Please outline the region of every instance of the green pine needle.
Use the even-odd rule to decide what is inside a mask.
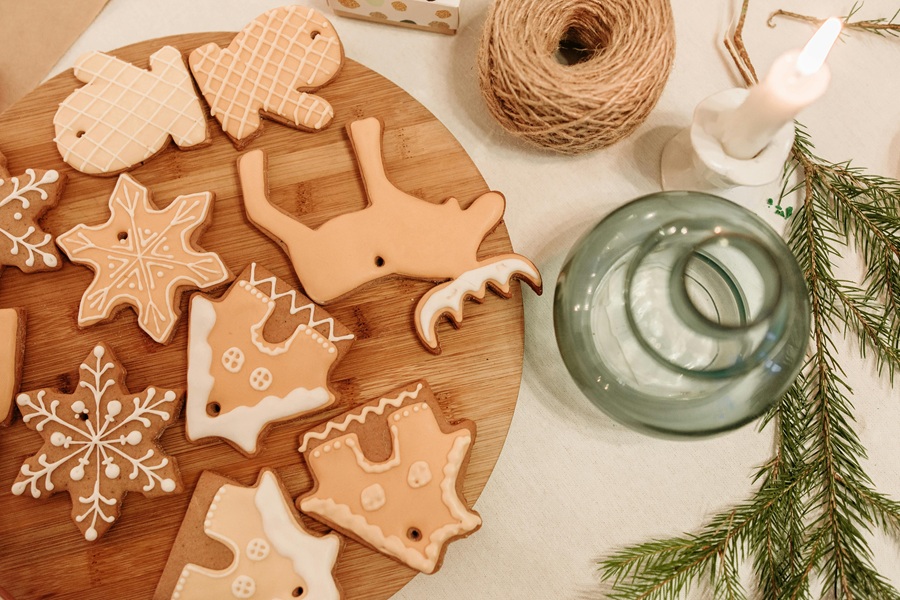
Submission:
[[[799,600],[817,598],[900,600],[900,594],[875,568],[866,535],[877,529],[900,538],[900,503],[878,492],[862,466],[867,454],[855,430],[854,408],[836,345],[839,336],[853,336],[863,357],[873,356],[879,372],[892,380],[900,364],[900,180],[871,175],[848,162],[832,163],[817,156],[811,138],[799,123],[791,159],[786,165],[780,202],[794,192],[802,199],[789,222],[788,242],[805,276],[811,303],[812,325],[810,356],[798,380],[762,421],[761,428],[775,422],[777,429],[776,455],[754,475],[760,486],[750,499],[714,517],[696,534],[657,540],[624,548],[599,561],[600,577],[611,584],[610,598],[621,600],[675,600],[707,578],[715,599],[738,600],[748,597],[738,576],[741,563],[751,560],[756,577],[754,597]],[[833,265],[848,249],[857,252],[866,265],[861,284],[836,278]],[[756,78],[740,37],[749,0],[744,0],[740,22],[728,47],[749,84]],[[897,36],[896,18],[849,22],[861,6],[855,4],[846,19],[849,28]],[[815,20],[779,10],[776,15]],[[813,579],[823,582],[821,589],[813,589]]]

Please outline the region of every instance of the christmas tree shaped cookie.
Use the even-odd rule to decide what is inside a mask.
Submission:
[[[85,327],[109,318],[120,308],[130,304],[138,313],[139,325],[152,339],[165,344],[174,333],[179,315],[178,300],[184,288],[207,289],[232,279],[231,274],[217,254],[197,248],[195,242],[207,224],[214,196],[211,191],[179,196],[164,209],[157,211],[146,188],[128,175],[122,174],[109,200],[110,218],[106,223],[97,226],[79,225],[60,236],[57,241],[72,262],[89,266],[95,273],[92,283],[83,295],[78,315],[78,325]]]
[[[475,435],[475,424],[468,420],[451,426],[443,417],[440,408],[426,382],[420,381],[360,406],[308,432],[302,437],[300,449],[314,477],[315,487],[297,500],[298,507],[304,512],[345,534],[421,572],[432,573],[438,571],[447,543],[476,531],[482,525],[479,515],[468,508],[462,493],[463,478]]]
[[[72,501],[72,517],[86,540],[94,541],[106,532],[119,515],[121,502],[128,491],[135,491],[151,497],[178,492],[182,488],[175,462],[159,448],[156,441],[164,427],[175,420],[180,404],[180,394],[175,391],[150,387],[139,393],[132,393],[124,386],[125,371],[105,345],[95,347],[80,366],[77,388],[71,394],[45,389],[18,394],[16,402],[27,426],[41,434],[45,442],[38,452],[24,463],[12,488],[12,494],[38,498],[60,491],[68,491]]]
[[[234,598],[250,598],[264,600],[303,598],[310,600],[340,600],[341,593],[332,573],[342,541],[334,534],[319,537],[311,534],[301,524],[275,471],[264,469],[253,487],[246,487],[211,472],[202,474],[154,596],[154,600],[198,600]],[[212,540],[226,547],[231,554],[231,561],[224,569],[214,569],[202,565],[210,564],[210,545]]]
[[[209,437],[219,437],[250,457],[259,451],[258,440],[269,425],[322,410],[335,403],[335,395],[329,385],[329,374],[351,345],[353,335],[326,312],[254,262],[247,268],[220,301],[212,301],[199,294],[191,299],[188,351],[188,383],[186,413],[186,432],[189,440],[194,441]]]
[[[38,221],[48,210],[56,206],[64,188],[65,177],[54,170],[37,170],[29,168],[22,175],[12,176],[7,169],[6,158],[0,153],[0,273],[4,266],[14,266],[27,273],[54,270],[61,267],[60,257],[50,234],[42,231]]]

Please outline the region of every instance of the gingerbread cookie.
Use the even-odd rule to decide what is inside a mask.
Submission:
[[[373,280],[390,275],[445,282],[437,286],[419,302],[415,312],[416,331],[426,348],[440,354],[435,328],[439,318],[447,314],[457,325],[462,319],[462,304],[467,297],[483,298],[488,286],[508,299],[512,279],[521,279],[541,294],[541,276],[531,260],[517,254],[505,254],[478,260],[477,253],[482,241],[501,221],[505,207],[505,198],[499,192],[490,192],[478,197],[465,211],[454,197],[440,204],[429,203],[409,195],[396,188],[386,177],[381,151],[383,125],[377,118],[350,122],[347,128],[369,200],[368,206],[362,210],[338,216],[313,230],[270,203],[267,197],[265,153],[258,150],[245,153],[239,160],[239,170],[246,212],[249,220],[282,245],[289,256],[306,294],[317,303],[325,304]]]
[[[137,312],[140,326],[155,342],[166,343],[174,333],[178,319],[180,293],[187,287],[204,290],[231,280],[232,275],[217,254],[204,251],[195,244],[206,225],[214,197],[212,191],[179,196],[164,209],[156,210],[147,189],[127,174],[122,174],[109,200],[111,216],[106,223],[96,226],[79,225],[58,237],[57,242],[73,263],[85,264],[95,271],[93,282],[83,295],[78,316],[78,326],[85,327],[109,318],[120,307],[131,304]]]
[[[449,426],[426,382],[419,381],[355,408],[347,413],[307,432],[301,439],[300,448],[315,480],[315,487],[297,500],[298,507],[305,513],[399,561],[424,573],[438,571],[447,543],[468,535],[480,528],[481,520],[477,513],[468,509],[462,493],[463,478],[475,436],[475,424],[469,420]]]
[[[55,139],[59,151],[64,161],[81,172],[97,175],[113,175],[141,164],[162,150],[171,138],[180,149],[203,147],[209,140],[206,117],[181,54],[175,47],[165,46],[150,57],[150,70],[145,70],[101,52],[92,52],[81,57],[74,66],[75,77],[86,84],[69,95],[60,105],[54,117]]]
[[[25,336],[25,311],[20,309],[0,309],[0,426],[8,425],[11,421],[13,416],[13,399],[18,390],[24,352]]]
[[[317,10],[300,6],[287,6],[271,10],[258,17],[244,28],[225,50],[213,43],[193,50],[189,58],[190,66],[198,85],[209,105],[211,114],[221,123],[222,128],[239,149],[247,145],[261,130],[261,113],[266,117],[289,126],[308,131],[320,130],[331,122],[334,113],[331,105],[321,97],[309,93],[325,85],[337,76],[343,61],[343,49],[337,34],[328,19]]]
[[[332,574],[342,542],[337,535],[314,536],[303,527],[276,472],[264,468],[254,486],[246,487],[209,471],[202,473],[154,596],[154,600],[199,600],[233,598],[249,598],[264,600],[303,598],[310,600],[338,600],[343,596]],[[223,545],[231,556],[231,561],[223,570],[201,566],[215,562],[222,564]]]
[[[186,411],[186,435],[192,442],[207,437],[220,437],[249,457],[259,452],[258,442],[269,425],[325,409],[335,401],[335,395],[328,385],[330,371],[352,345],[353,334],[326,312],[254,262],[247,268],[220,301],[214,302],[198,294],[191,299],[188,351],[188,383]]]
[[[137,394],[128,391],[124,384],[126,372],[106,346],[101,344],[95,347],[80,366],[77,386],[71,394],[45,389],[18,394],[16,401],[26,426],[41,433],[45,443],[38,452],[24,463],[11,489],[14,495],[27,494],[36,498],[67,490],[72,498],[72,517],[87,541],[94,541],[106,532],[119,515],[121,503],[127,491],[137,491],[149,497],[175,493],[182,489],[175,461],[159,448],[156,441],[164,427],[175,420],[181,401],[179,392],[151,387]]]
[[[27,273],[54,270],[61,267],[60,257],[53,243],[51,234],[43,232],[40,228],[38,221],[49,209],[56,206],[64,188],[65,176],[54,170],[44,170],[26,169],[24,174],[13,177],[7,169],[6,158],[0,153],[0,271],[6,266],[15,266]]]

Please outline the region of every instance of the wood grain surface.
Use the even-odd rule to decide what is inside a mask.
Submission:
[[[164,431],[160,445],[178,461],[187,492],[151,501],[136,493],[126,496],[119,521],[99,541],[86,543],[71,520],[69,494],[58,493],[45,500],[13,496],[9,490],[23,461],[39,449],[43,440],[17,417],[9,428],[0,429],[0,586],[18,600],[41,598],[143,600],[151,597],[201,471],[208,468],[250,486],[264,465],[276,469],[294,499],[313,485],[297,447],[301,432],[362,402],[418,378],[428,379],[447,418],[475,420],[478,430],[464,489],[470,505],[480,496],[501,451],[517,399],[523,356],[523,309],[517,283],[509,301],[489,293],[485,303],[467,303],[461,329],[440,324],[441,356],[430,355],[414,337],[413,308],[430,283],[394,278],[377,281],[328,306],[328,311],[357,334],[357,340],[332,377],[340,400],[325,413],[272,428],[260,455],[248,460],[221,441],[194,446],[185,440],[183,418]],[[335,106],[335,121],[327,130],[309,135],[266,120],[262,135],[249,146],[268,151],[271,200],[312,227],[365,205],[362,183],[343,126],[352,119],[376,115],[385,121],[385,158],[388,174],[399,188],[432,203],[454,195],[466,205],[489,188],[461,146],[433,115],[398,86],[348,58],[337,80],[319,92]],[[61,271],[26,276],[10,267],[0,275],[0,307],[25,307],[29,317],[22,391],[51,386],[71,391],[79,363],[96,342],[107,342],[129,373],[127,385],[136,391],[151,385],[177,389],[185,386],[188,293],[181,299],[183,317],[171,344],[155,344],[137,326],[134,311],[126,310],[106,323],[80,330],[76,323],[79,300],[94,275],[89,269],[66,262]],[[216,193],[211,226],[199,241],[205,249],[217,252],[235,274],[255,260],[294,286],[300,285],[280,247],[246,221],[239,192],[235,149],[211,117],[212,145],[194,151],[181,151],[172,146],[130,173],[149,189],[160,208],[180,194],[210,190]],[[29,168],[56,168],[70,177],[61,204],[43,220],[45,229],[58,235],[79,223],[98,224],[108,219],[108,199],[117,179],[84,176],[62,162],[53,140],[52,118],[59,103],[80,84],[68,70],[30,94],[0,116],[0,147],[14,176]],[[409,581],[415,572],[348,539],[336,572],[347,598],[387,598]],[[227,45],[234,33],[207,33],[156,39],[111,52],[146,69],[149,54],[168,43],[186,52],[208,42]],[[482,243],[479,258],[512,250],[503,224]],[[304,515],[304,524],[317,532],[327,528]],[[224,286],[210,294],[220,296]]]

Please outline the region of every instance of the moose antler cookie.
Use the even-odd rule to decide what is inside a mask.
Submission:
[[[0,152],[0,271],[6,266],[15,266],[26,273],[54,270],[61,267],[60,257],[50,234],[41,230],[38,221],[50,209],[57,205],[65,184],[65,176],[54,170],[37,170],[29,168],[21,175],[13,176],[9,173],[5,156]]]
[[[180,51],[173,47],[165,46],[150,56],[150,70],[145,70],[101,52],[92,52],[81,57],[74,66],[74,75],[87,85],[76,90],[61,103],[54,117],[55,139],[60,154],[67,163],[81,172],[97,175],[113,175],[139,165],[162,150],[171,138],[179,148],[186,149],[205,145],[209,138],[206,118]]]
[[[164,209],[157,210],[151,200],[149,190],[126,173],[119,177],[109,201],[110,219],[98,227],[80,224],[59,237],[57,242],[72,262],[86,265],[95,271],[94,279],[83,295],[78,315],[78,326],[85,327],[107,319],[119,308],[129,304],[137,311],[140,327],[154,340],[160,343],[169,342],[179,318],[178,297],[186,287],[204,290],[230,280],[232,275],[217,254],[196,247],[195,242],[206,226],[214,197],[212,191],[179,196]]]
[[[440,204],[430,203],[404,193],[393,185],[386,176],[381,152],[383,126],[379,119],[369,118],[349,123],[347,129],[359,165],[369,202],[367,208],[335,217],[314,231],[270,203],[267,194],[265,153],[258,150],[245,153],[238,162],[245,207],[249,220],[282,245],[289,256],[306,294],[317,303],[325,304],[368,282],[392,274],[413,278],[444,282],[429,291],[418,303],[415,313],[416,330],[421,341],[433,353],[441,352],[435,330],[438,320],[446,314],[456,325],[462,320],[463,302],[468,297],[483,299],[488,287],[509,299],[511,280],[520,278],[541,294],[541,277],[533,263],[523,256],[510,253],[478,260],[477,253],[482,241],[502,220],[506,201],[498,191],[483,194],[464,210],[453,197]]]
[[[277,599],[339,600],[342,596],[333,574],[341,543],[338,535],[315,536],[305,529],[292,505],[279,478],[273,470],[264,469],[253,486],[247,487],[208,471],[202,473],[153,598],[157,600],[200,600],[234,598]],[[233,560],[224,568],[218,569],[202,566],[211,562],[209,540],[215,540],[229,549]]]
[[[371,546],[380,552],[424,573],[438,571],[447,543],[472,533],[481,526],[481,516],[468,508],[462,493],[463,478],[475,435],[475,424],[468,420],[451,426],[445,419],[426,381],[419,381],[358,407],[308,432],[302,437],[300,449],[315,479],[315,487],[296,501],[302,511],[347,535]]]
[[[259,451],[258,440],[270,425],[325,409],[335,401],[335,395],[328,384],[330,372],[351,346],[354,335],[326,312],[254,262],[243,272],[221,300],[212,301],[197,293],[191,300],[188,352],[188,385],[186,413],[186,433],[189,440],[194,441],[209,437],[220,437],[250,457]]]
[[[329,124],[333,116],[332,106],[321,97],[308,93],[319,89],[337,76],[343,61],[343,49],[337,34],[330,22],[320,11],[300,6],[287,6],[271,10],[258,17],[245,27],[224,50],[214,43],[193,50],[189,58],[190,66],[198,85],[209,105],[211,114],[220,122],[224,131],[238,148],[246,146],[261,129],[260,111],[269,119],[303,130],[316,131]]]
[[[128,491],[138,491],[149,497],[174,493],[180,490],[180,479],[174,460],[161,451],[156,441],[166,425],[174,421],[180,406],[180,394],[175,391],[150,387],[140,393],[131,393],[124,385],[126,373],[106,346],[101,344],[95,347],[80,366],[77,385],[71,394],[45,389],[18,394],[16,401],[26,425],[41,434],[45,442],[40,450],[23,464],[11,492],[36,498],[67,490],[72,499],[72,517],[87,541],[94,541],[106,532],[119,515],[122,500]]]

